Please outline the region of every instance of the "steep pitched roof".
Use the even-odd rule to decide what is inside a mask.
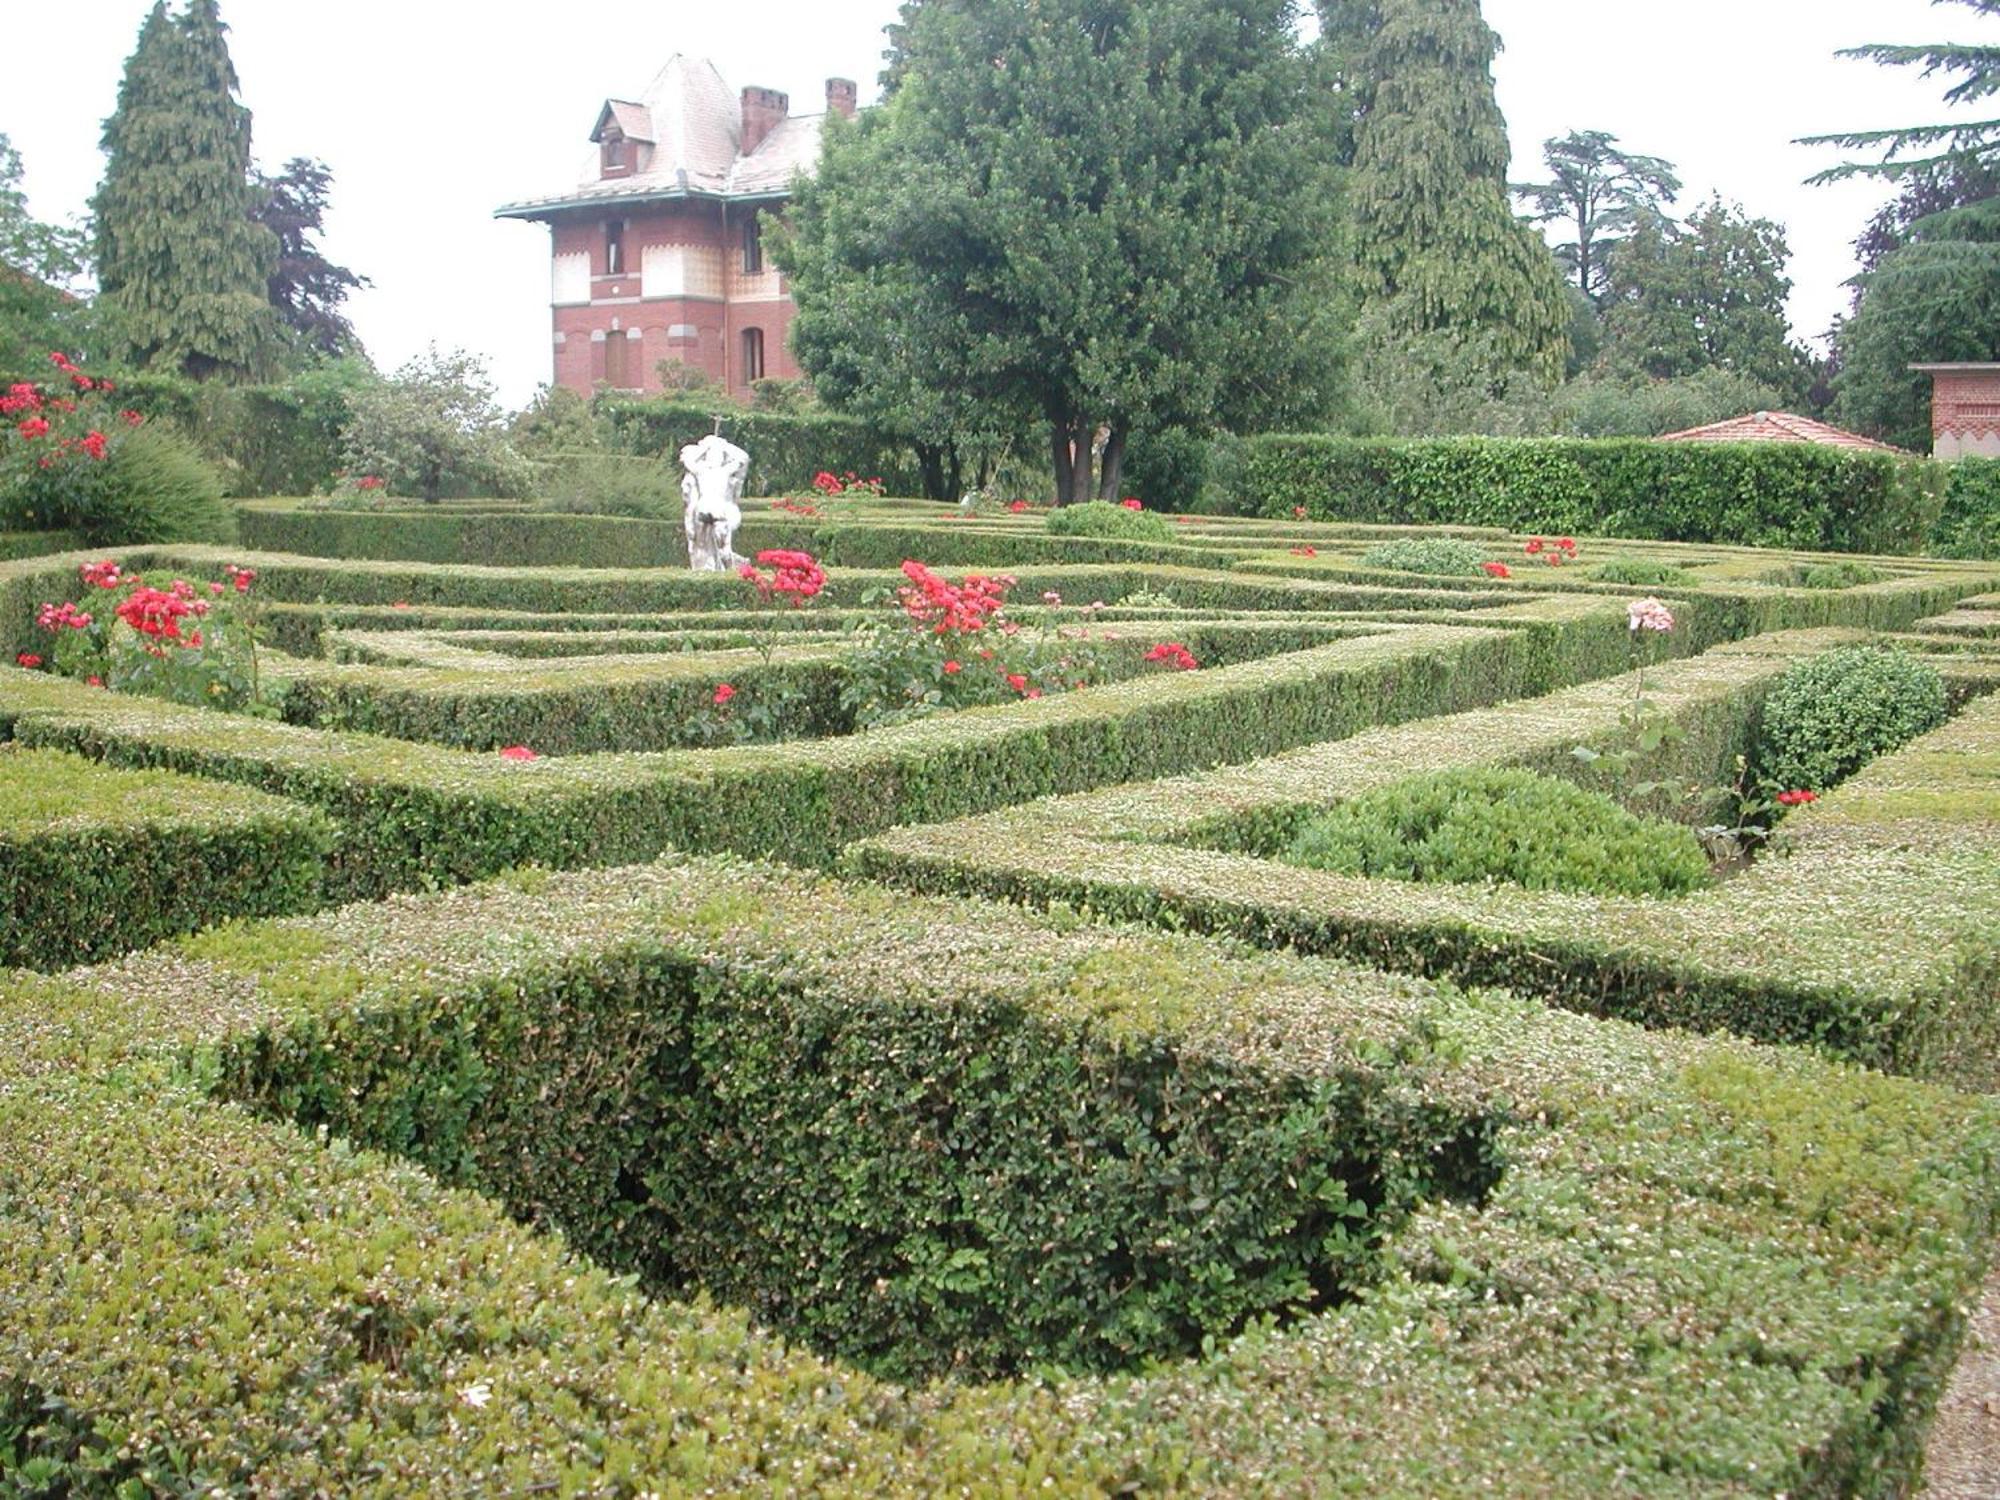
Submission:
[[[776,126],[749,156],[741,153],[742,108],[739,97],[711,62],[678,54],[667,62],[636,101],[607,100],[591,139],[599,139],[608,119],[615,119],[628,138],[652,143],[651,159],[642,158],[643,171],[604,180],[598,152],[592,151],[573,189],[501,207],[497,216],[534,219],[564,208],[614,204],[651,198],[696,197],[759,199],[784,196],[797,172],[810,172],[817,159],[824,115],[791,116]]]
[[[1756,412],[1737,418],[1661,436],[1657,441],[1722,443],[1745,442],[1779,442],[1804,443],[1857,450],[1902,453],[1906,450],[1799,415],[1781,412]]]

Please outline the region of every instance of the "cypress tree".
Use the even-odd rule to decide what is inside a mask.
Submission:
[[[1563,373],[1573,315],[1560,269],[1543,239],[1514,215],[1508,188],[1509,145],[1490,70],[1500,41],[1481,16],[1478,0],[1336,0],[1324,6],[1329,42],[1348,52],[1348,100],[1355,114],[1352,188],[1355,263],[1363,302],[1394,335],[1448,334],[1467,346],[1490,350],[1507,367],[1553,383]]]
[[[276,256],[276,237],[251,218],[250,113],[236,98],[237,82],[216,0],[193,0],[185,14],[173,18],[161,0],[147,17],[121,83],[116,110],[105,125],[106,173],[93,202],[100,302],[127,361],[136,367],[170,370],[196,378],[249,379],[268,372],[278,346],[276,320],[266,292]]]

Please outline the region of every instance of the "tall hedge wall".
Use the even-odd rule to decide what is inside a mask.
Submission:
[[[598,409],[610,428],[614,445],[622,451],[649,456],[666,456],[715,432],[720,414],[722,435],[751,453],[748,494],[771,495],[809,488],[814,475],[822,470],[881,479],[893,495],[921,494],[921,478],[910,450],[862,423],[836,414],[794,414],[751,411],[725,406],[719,413],[712,405],[651,399],[608,399]]]
[[[1532,532],[1579,532],[1663,540],[1864,553],[1916,553],[1926,549],[1945,506],[1946,472],[1929,461],[1795,444],[1671,444],[1645,440],[1607,440],[1454,438],[1415,440],[1353,439],[1316,435],[1272,435],[1248,439],[1239,508],[1258,515],[1290,517],[1301,507],[1314,519],[1391,524],[1469,524]]]
[[[1932,550],[1939,556],[1962,558],[2000,558],[2000,460],[1962,459],[1950,464],[1944,507],[1932,539]]]

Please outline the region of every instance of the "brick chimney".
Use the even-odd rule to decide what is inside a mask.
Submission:
[[[739,149],[743,156],[751,155],[769,134],[788,117],[789,97],[778,91],[755,87],[746,87],[741,94],[741,137]]]
[[[826,83],[826,101],[828,113],[841,115],[852,120],[857,112],[858,91],[856,83],[852,80],[841,78],[829,78]]]

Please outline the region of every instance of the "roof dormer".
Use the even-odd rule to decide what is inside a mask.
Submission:
[[[600,148],[600,176],[607,179],[630,176],[647,169],[654,144],[654,132],[649,110],[644,106],[621,100],[606,100],[590,138]]]

